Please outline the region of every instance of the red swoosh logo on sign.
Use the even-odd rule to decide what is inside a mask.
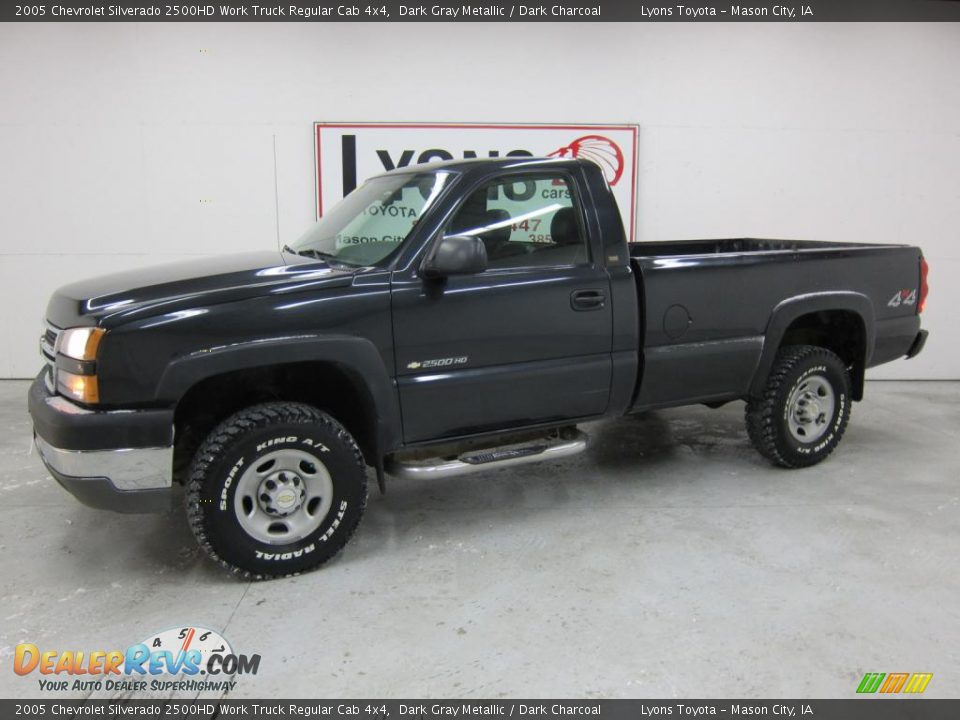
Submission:
[[[619,146],[609,138],[599,135],[587,135],[576,139],[569,144],[549,154],[548,157],[567,157],[588,159],[600,166],[609,185],[614,186],[622,177],[624,170],[624,159],[623,154]]]

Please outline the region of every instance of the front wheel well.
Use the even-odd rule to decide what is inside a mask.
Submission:
[[[854,400],[861,400],[863,396],[864,377],[866,361],[866,329],[862,317],[856,312],[848,310],[823,310],[802,315],[792,321],[784,333],[779,346],[811,345],[828,349],[841,358],[850,373],[851,383],[851,394]]]
[[[265,402],[285,401],[305,403],[327,413],[343,425],[358,444],[368,464],[376,464],[378,455],[376,415],[372,399],[360,381],[351,376],[349,370],[335,363],[318,361],[293,363],[236,370],[206,378],[191,386],[178,402],[174,414],[174,479],[183,482],[194,454],[214,427],[232,414],[252,405]]]

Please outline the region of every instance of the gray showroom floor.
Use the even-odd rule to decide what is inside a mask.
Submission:
[[[26,640],[47,649],[122,649],[155,631],[191,623],[222,630],[237,652],[262,654],[260,674],[239,679],[235,697],[295,697],[852,697],[863,672],[933,672],[927,696],[960,697],[960,383],[871,382],[840,448],[824,465],[805,472],[772,469],[750,448],[742,426],[742,405],[672,410],[592,425],[592,449],[575,459],[442,482],[393,483],[386,498],[373,494],[356,539],[337,560],[321,571],[293,579],[250,584],[228,578],[198,552],[182,515],[134,517],[103,513],[80,506],[45,475],[30,450],[30,425],[25,409],[26,382],[0,382],[0,594],[0,697],[39,695],[35,676],[21,679],[8,669],[14,646]]]

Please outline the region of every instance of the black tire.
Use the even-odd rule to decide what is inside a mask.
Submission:
[[[215,560],[230,571],[250,579],[282,577],[314,569],[335,556],[347,543],[362,517],[367,497],[366,470],[361,452],[350,434],[333,418],[310,405],[288,402],[274,402],[252,406],[229,417],[212,431],[197,452],[191,466],[186,498],[188,521],[199,544]],[[299,492],[282,496],[285,503],[300,503],[285,516],[276,518],[271,513],[282,512],[267,502],[255,508],[250,504],[268,496],[248,493],[251,486],[262,487],[283,470],[267,474],[277,458],[285,458],[285,462],[302,462],[302,480],[295,471],[279,475],[286,487]],[[240,517],[241,512],[258,521],[257,529],[271,542],[256,538],[244,525],[254,522]],[[320,483],[325,490],[311,498],[309,483]],[[291,529],[293,521],[306,525],[302,529]],[[269,536],[279,528],[287,528],[276,537]]]
[[[841,359],[831,351],[817,346],[799,345],[782,348],[777,355],[761,397],[746,404],[745,417],[748,434],[755,448],[765,457],[777,465],[788,468],[809,467],[822,461],[835,449],[842,437],[850,417],[851,405],[849,372]],[[792,411],[799,408],[806,425],[798,421]],[[827,400],[832,392],[832,408]]]

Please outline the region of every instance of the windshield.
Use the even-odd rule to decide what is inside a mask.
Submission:
[[[298,254],[332,260],[353,266],[373,266],[386,261],[400,246],[426,211],[439,195],[452,173],[437,172],[388,175],[373,178],[362,184],[321,217],[318,222],[287,249]]]

